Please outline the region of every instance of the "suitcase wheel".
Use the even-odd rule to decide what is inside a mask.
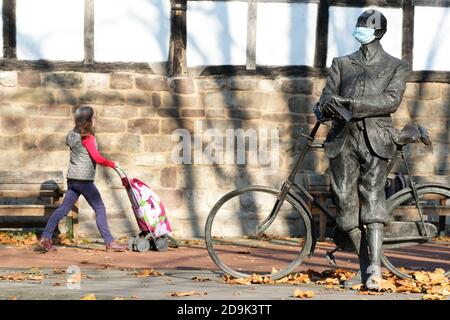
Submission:
[[[137,251],[142,252],[144,252],[149,251],[150,247],[150,244],[148,240],[143,239],[139,238],[136,242],[136,247]]]
[[[160,237],[155,239],[154,238],[153,242],[155,250],[162,252],[167,251],[167,250],[169,246],[169,242],[167,238],[165,237]]]

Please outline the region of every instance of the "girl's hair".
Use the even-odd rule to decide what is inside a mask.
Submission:
[[[92,122],[93,120],[94,110],[92,107],[88,106],[83,106],[76,109],[74,117],[75,119],[75,128],[80,134],[82,139],[90,135],[94,135],[95,134]]]

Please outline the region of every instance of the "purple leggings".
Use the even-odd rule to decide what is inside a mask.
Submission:
[[[54,231],[60,220],[68,214],[78,199],[81,194],[84,197],[95,212],[97,227],[106,244],[110,243],[114,240],[109,229],[106,218],[106,210],[103,201],[99,192],[93,181],[74,180],[68,179],[67,181],[68,189],[62,204],[58,207],[50,217],[49,221],[48,221],[42,236],[46,238],[51,239]]]

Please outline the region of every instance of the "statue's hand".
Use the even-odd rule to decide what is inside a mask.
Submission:
[[[314,108],[314,112],[318,121],[321,122],[325,122],[331,120],[331,118],[325,114],[324,113],[320,104],[321,103],[317,103]]]
[[[334,102],[339,104],[344,107],[349,108],[351,100],[348,98],[342,97],[338,95],[331,95],[329,100],[327,101],[334,101]]]
[[[321,110],[324,117],[333,119],[337,119],[341,120],[343,119],[339,113],[337,112],[336,108],[336,106],[337,108],[339,103],[332,99],[331,99],[321,106]]]

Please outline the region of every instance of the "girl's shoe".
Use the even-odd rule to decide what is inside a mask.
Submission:
[[[55,251],[57,250],[52,244],[50,239],[45,238],[41,238],[39,242],[38,243],[39,248],[47,252]]]
[[[125,251],[129,248],[127,247],[129,246],[121,244],[116,242],[117,241],[113,241],[113,242],[106,244],[106,251],[121,252]]]

